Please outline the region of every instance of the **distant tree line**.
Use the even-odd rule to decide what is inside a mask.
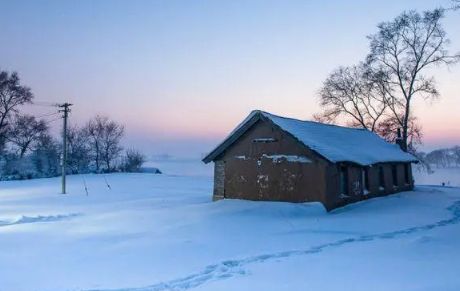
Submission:
[[[30,88],[21,84],[18,74],[0,70],[0,180],[27,179],[57,176],[61,174],[62,148],[62,139],[54,137],[50,131],[49,122],[45,119],[20,112],[21,106],[33,104],[34,96]],[[134,149],[123,149],[122,142],[125,132],[124,126],[106,116],[97,115],[81,126],[73,125],[68,126],[67,143],[68,147],[66,172],[70,174],[114,172],[120,171],[131,172],[138,172],[146,159],[145,155]]]
[[[427,153],[421,152],[420,153],[423,157],[426,162],[435,167],[440,168],[444,168],[455,167],[460,168],[460,146],[454,146],[454,147],[442,149],[437,149]]]

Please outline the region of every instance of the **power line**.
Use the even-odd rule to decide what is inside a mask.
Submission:
[[[35,116],[36,120],[37,119],[41,118],[55,115],[60,114],[58,111],[54,111],[56,112],[51,112],[43,114],[44,115]]]
[[[52,107],[56,107],[59,105],[55,102],[38,101],[36,101],[32,103],[29,105],[35,106],[39,106]]]
[[[47,121],[46,120],[46,124],[48,124],[55,121],[63,118],[61,115],[60,117]]]

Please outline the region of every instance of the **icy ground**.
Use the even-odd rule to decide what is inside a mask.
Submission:
[[[205,175],[194,175],[191,170],[188,175],[116,174],[105,176],[112,190],[107,187],[103,175],[69,176],[67,195],[60,195],[60,179],[46,179],[30,181],[0,183],[0,291],[55,291],[98,290],[135,291],[160,290],[352,290],[356,291],[381,290],[460,291],[460,187],[417,186],[416,191],[358,203],[327,214],[320,205],[237,201],[221,201],[211,204],[212,178]],[[83,179],[87,185],[89,196],[85,193]]]

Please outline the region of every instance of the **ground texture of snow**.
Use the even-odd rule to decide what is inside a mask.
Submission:
[[[105,176],[112,189],[110,190],[100,175],[69,176],[69,195],[59,195],[59,179],[47,179],[19,182],[0,182],[0,290],[21,291],[115,290],[119,291],[192,290],[424,290],[460,290],[460,247],[460,187],[417,186],[416,191],[360,202],[327,214],[320,204],[294,204],[227,200],[211,203],[212,178],[203,175],[195,176],[140,174],[115,174]],[[83,178],[88,186],[89,196],[84,191]]]

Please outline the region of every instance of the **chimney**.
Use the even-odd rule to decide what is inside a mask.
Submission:
[[[397,137],[395,141],[395,142],[401,149],[402,150],[405,152],[407,151],[407,148],[404,142],[404,141],[401,136],[401,130],[399,127],[397,130]]]

